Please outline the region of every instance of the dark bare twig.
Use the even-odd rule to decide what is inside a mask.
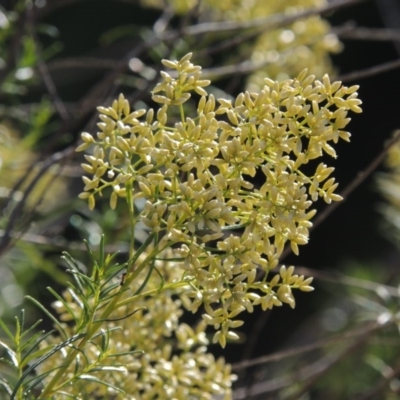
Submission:
[[[358,40],[375,41],[400,41],[400,30],[392,29],[366,28],[367,27],[350,27],[342,31],[338,31],[337,34],[340,37],[344,39]]]
[[[252,396],[275,393],[282,389],[286,388],[295,382],[298,383],[307,380],[311,380],[319,377],[323,375],[335,365],[346,357],[351,352],[356,350],[363,345],[368,339],[372,332],[368,331],[363,334],[358,336],[356,340],[340,352],[336,351],[331,353],[312,364],[300,369],[295,373],[288,376],[284,376],[255,384],[249,388],[245,388],[235,389],[233,398],[236,400],[243,399],[248,399]],[[299,397],[297,396],[291,399],[296,399]]]
[[[255,19],[248,21],[234,21],[203,23],[188,27],[182,32],[186,35],[193,35],[206,34],[214,32],[219,33],[253,28],[262,27],[264,32],[272,31],[281,28],[299,20],[318,15],[338,10],[342,8],[352,6],[356,4],[364,2],[369,0],[338,0],[323,6],[310,8],[295,14],[281,14],[270,17]]]
[[[241,30],[258,28],[257,31],[249,34],[249,38],[257,35],[262,32],[266,32],[281,28],[296,21],[312,16],[334,11],[339,9],[357,4],[368,0],[339,0],[324,6],[312,8],[306,10],[292,15],[282,14],[264,18],[247,21],[232,21],[212,23],[203,23],[181,28],[177,31],[171,30],[159,31],[156,36],[144,45],[145,49],[151,47],[161,42],[168,42],[184,36],[195,36],[201,34],[227,32],[235,30]],[[238,65],[227,66],[203,70],[203,76],[206,78],[212,76],[225,76],[235,74],[244,74],[258,70],[270,64],[270,62],[266,62],[255,64],[249,61],[245,61]],[[108,60],[99,63],[98,67],[122,69],[126,68],[126,64]],[[83,63],[77,60],[65,60],[61,63],[68,66],[84,67]],[[59,67],[60,63],[53,63],[49,68]],[[86,60],[90,63],[92,60]],[[67,0],[64,2],[69,3]]]
[[[35,44],[36,55],[38,62],[37,66],[43,81],[49,93],[55,108],[62,120],[68,120],[70,117],[68,112],[64,104],[59,95],[56,87],[50,74],[47,66],[43,59],[42,54],[41,47],[36,33],[34,27],[35,19],[34,8],[27,8],[28,19],[29,23],[28,26],[28,30]]]
[[[3,237],[1,238],[0,245],[0,257],[10,245],[12,240],[12,236],[11,233],[17,220],[21,216],[23,209],[30,194],[35,187],[39,181],[51,166],[72,155],[74,151],[74,147],[69,147],[64,150],[60,152],[54,154],[46,160],[43,163],[37,174],[35,176],[31,181],[28,186],[24,191],[22,199],[17,204],[11,213],[8,219],[7,224],[5,228]]]
[[[400,59],[396,60],[385,63],[358,71],[353,72],[346,74],[338,76],[334,79],[345,82],[352,81],[356,81],[378,75],[388,71],[400,68]]]
[[[250,398],[250,396],[276,392],[289,386],[294,382],[298,382],[308,380],[304,387],[298,392],[293,395],[290,399],[295,400],[300,398],[318,378],[325,374],[335,365],[343,359],[347,357],[350,352],[356,351],[359,347],[364,345],[376,331],[383,329],[391,323],[391,321],[387,321],[381,324],[377,323],[371,323],[360,329],[346,332],[336,337],[308,345],[299,347],[295,349],[277,353],[267,356],[260,357],[256,359],[243,362],[233,365],[234,370],[238,366],[245,368],[252,366],[296,356],[305,352],[318,349],[332,344],[341,342],[348,339],[354,339],[352,343],[343,351],[330,354],[311,365],[301,369],[292,376],[281,377],[267,381],[257,383],[250,388],[244,388],[236,389],[234,393],[234,399],[241,399]]]
[[[126,60],[121,61],[119,60],[101,58],[89,57],[80,57],[78,58],[66,58],[58,60],[50,61],[48,64],[48,68],[50,71],[60,69],[72,68],[93,69],[117,69],[122,68],[128,64]]]
[[[332,31],[340,37],[346,39],[368,40],[375,41],[400,41],[400,30],[364,28],[362,27],[358,28],[351,26],[336,27]],[[53,70],[62,68],[105,69],[115,69],[127,64],[121,61],[101,58],[82,57],[80,58],[69,58],[53,61],[48,64],[48,69]],[[262,28],[257,30],[232,37],[217,44],[209,47],[205,50],[201,50],[196,53],[196,58],[201,58],[206,55],[214,54],[233,47],[252,39],[264,31]],[[371,73],[376,74],[400,67],[397,60],[381,65],[339,76],[336,79],[343,81],[355,80],[359,78],[369,77]],[[261,67],[256,65],[245,64],[240,67],[241,69],[235,71],[234,66],[229,66],[207,70],[203,70],[210,75],[215,75],[251,72]]]
[[[356,338],[370,332],[374,332],[381,329],[387,325],[375,323],[371,323],[355,330],[346,332],[334,337],[327,339],[318,341],[308,345],[300,346],[295,348],[247,360],[245,360],[232,364],[232,371],[238,371],[255,366],[272,362],[276,362],[291,357],[302,354],[341,342],[345,340]]]
[[[83,123],[87,121],[95,106],[99,104],[104,104],[104,99],[109,98],[115,90],[118,77],[123,73],[129,70],[128,61],[132,58],[139,56],[142,52],[160,41],[157,37],[148,42],[138,46],[123,58],[116,69],[108,73],[100,82],[95,85],[79,103],[80,116],[75,119],[67,119],[58,131],[54,136],[57,137],[66,132],[76,131]],[[61,152],[54,154],[44,161],[40,169],[32,179],[24,193],[22,199],[13,210],[8,220],[3,236],[0,241],[0,256],[9,247],[12,241],[12,237],[11,233],[26,203],[28,197],[37,183],[51,166],[72,155],[75,144],[73,144],[68,148]],[[26,175],[15,185],[11,192],[11,195],[26,182],[28,176]],[[53,143],[50,143],[44,153],[49,153]],[[90,125],[94,123],[96,116],[93,116],[89,122]],[[31,166],[31,169],[36,164],[36,160]]]
[[[368,335],[364,335],[356,341],[355,341],[344,350],[338,353],[334,352],[326,361],[324,359],[318,360],[315,364],[313,369],[311,369],[307,382],[296,392],[292,395],[287,398],[287,400],[300,400],[312,387],[319,379],[325,375],[336,365],[343,360],[347,358],[350,354],[355,352],[364,346],[368,339],[369,339],[370,333]]]

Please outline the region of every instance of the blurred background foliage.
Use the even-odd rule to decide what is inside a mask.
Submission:
[[[128,235],[122,209],[109,210],[107,198],[90,214],[85,203],[76,197],[82,188],[80,164],[83,160],[73,150],[82,131],[94,132],[98,105],[107,106],[122,91],[135,109],[151,105],[149,89],[157,82],[161,58],[178,58],[189,51],[194,51],[194,61],[204,67],[204,75],[213,79],[212,94],[228,99],[245,89],[256,90],[264,76],[280,80],[296,75],[305,67],[320,78],[325,72],[350,84],[360,84],[360,97],[364,103],[364,114],[355,118],[350,127],[353,137],[351,146],[339,145],[336,167],[341,188],[351,183],[364,171],[367,178],[349,191],[345,202],[319,225],[298,257],[288,254],[283,262],[297,265],[299,273],[315,277],[316,292],[298,297],[296,311],[285,308],[268,313],[255,313],[248,316],[239,344],[231,345],[223,354],[239,376],[234,398],[275,399],[397,399],[400,393],[399,300],[400,180],[399,176],[400,150],[395,146],[391,149],[386,168],[376,179],[369,176],[385,155],[384,144],[399,126],[397,93],[400,89],[398,44],[400,40],[400,28],[392,17],[400,11],[395,1],[253,0],[176,0],[172,1],[152,0],[58,0],[2,0],[0,7],[0,316],[11,323],[21,306],[26,308],[31,323],[43,316],[23,300],[28,293],[48,305],[52,300],[46,286],[62,291],[68,277],[59,255],[65,249],[85,264],[84,238],[95,248],[104,232],[109,252],[126,252]],[[218,356],[222,350],[211,348]],[[45,319],[43,328],[51,326]]]

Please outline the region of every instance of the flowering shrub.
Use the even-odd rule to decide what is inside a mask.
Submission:
[[[355,86],[345,87],[339,82],[331,83],[326,74],[320,82],[304,70],[297,78],[279,83],[268,79],[259,93],[241,92],[233,102],[215,98],[204,89],[211,82],[201,78],[201,67],[191,63],[192,53],[177,61],[163,60],[163,65],[173,71],[161,73],[162,79],[153,90],[152,100],[159,105],[157,110],[132,110],[122,94],[110,107],[99,107],[100,116],[99,131],[95,136],[84,132],[78,151],[90,150],[82,167],[86,173],[84,190],[79,197],[87,200],[90,209],[94,208],[99,197],[109,192],[111,209],[120,201],[126,202],[131,229],[131,245],[128,259],[122,264],[115,263],[114,256],[104,255],[104,240],[98,257],[92,256],[93,264],[89,276],[70,255],[64,255],[76,282],[61,296],[54,293],[58,301],[54,305],[61,319],[54,319],[60,335],[42,338],[40,354],[45,354],[36,365],[45,386],[39,398],[84,398],[88,392],[93,398],[150,399],[210,399],[215,393],[231,398],[231,384],[234,379],[229,366],[207,353],[206,327],[210,325],[216,329],[212,341],[225,347],[227,341],[238,339],[235,329],[243,325],[238,315],[259,305],[265,310],[286,303],[295,308],[294,290],[311,291],[312,278],[296,275],[293,266],[276,269],[286,242],[297,255],[300,246],[307,243],[313,215],[312,204],[321,197],[327,204],[342,199],[336,192],[337,184],[331,175],[334,168],[316,160],[325,154],[337,157],[332,145],[340,139],[349,140],[350,134],[343,130],[349,121],[347,111],[361,112]],[[202,311],[202,320],[193,328],[178,321],[184,308],[192,312]],[[134,243],[137,226],[144,226],[148,236],[139,247]],[[193,95],[198,113],[189,117],[185,105]],[[23,396],[22,383],[17,388]]]

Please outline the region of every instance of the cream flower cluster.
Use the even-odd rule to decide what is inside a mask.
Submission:
[[[108,108],[99,107],[100,116],[99,131],[96,138],[87,132],[82,134],[83,143],[77,150],[93,149],[91,155],[85,155],[87,162],[82,168],[91,176],[83,178],[86,187],[80,197],[88,200],[90,209],[95,206],[95,199],[107,188],[111,188],[110,207],[115,207],[119,198],[127,196],[135,200],[143,198],[145,205],[136,219],[144,224],[150,233],[157,234],[160,239],[158,246],[160,250],[173,246],[177,267],[182,271],[181,280],[187,282],[187,291],[181,295],[184,305],[193,312],[204,305],[204,321],[218,329],[214,339],[224,346],[227,340],[238,337],[232,330],[243,323],[235,318],[246,309],[250,313],[258,303],[265,309],[287,303],[294,308],[293,288],[309,292],[311,280],[293,274],[293,268],[282,267],[279,274],[269,272],[277,267],[284,245],[289,242],[294,253],[298,254],[298,246],[306,244],[315,211],[309,208],[320,197],[327,203],[342,199],[335,192],[337,184],[331,175],[334,168],[315,160],[325,154],[337,157],[332,145],[340,139],[349,140],[350,134],[343,130],[350,120],[347,116],[348,111],[361,112],[356,86],[346,87],[339,82],[331,83],[326,74],[320,82],[304,70],[297,78],[281,82],[265,79],[263,89],[259,93],[241,92],[233,102],[208,96],[204,88],[211,82],[201,79],[201,67],[193,65],[189,54],[178,61],[163,60],[163,64],[175,73],[161,72],[162,80],[154,89],[153,100],[160,105],[157,110],[132,110],[122,95]],[[197,106],[196,116],[186,116],[184,105],[194,93]],[[264,272],[262,279],[256,278],[260,270]]]

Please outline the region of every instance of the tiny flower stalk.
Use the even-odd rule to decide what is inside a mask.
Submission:
[[[75,395],[74,389],[63,382],[62,377],[68,375],[69,383],[80,378],[72,369],[77,356],[85,353],[86,367],[80,370],[86,377],[96,357],[96,336],[107,335],[122,365],[128,364],[134,379],[126,379],[123,373],[105,376],[115,398],[210,398],[217,393],[229,398],[233,376],[223,360],[216,360],[205,351],[209,342],[205,332],[209,325],[216,330],[212,341],[223,346],[239,337],[235,331],[243,324],[239,314],[259,306],[264,310],[285,304],[295,308],[294,290],[312,291],[312,278],[297,275],[293,266],[282,266],[276,271],[285,244],[289,242],[294,253],[299,255],[299,246],[307,244],[315,210],[310,207],[321,197],[326,203],[341,200],[333,176],[334,168],[317,160],[325,154],[336,157],[333,145],[341,139],[348,141],[351,134],[344,130],[349,121],[348,111],[361,112],[357,95],[358,86],[346,87],[339,82],[331,83],[327,75],[320,81],[305,70],[293,79],[281,82],[265,79],[261,91],[240,93],[233,101],[216,98],[205,90],[211,81],[202,79],[201,67],[193,64],[191,52],[178,61],[163,60],[163,65],[173,72],[161,71],[161,80],[152,91],[152,98],[159,108],[133,110],[122,94],[108,107],[99,107],[100,120],[96,137],[85,131],[77,151],[85,151],[84,189],[79,197],[88,201],[89,208],[93,209],[99,196],[110,193],[110,207],[115,209],[122,198],[126,202],[130,224],[130,250],[125,265],[104,264],[103,283],[96,281],[101,289],[92,301],[95,305],[84,338],[62,358],[62,367],[48,376],[41,398],[63,391]],[[192,312],[203,310],[202,321],[194,329],[178,321],[184,308]],[[65,292],[65,300],[55,307],[63,315],[78,308],[73,296]],[[149,236],[138,249],[135,244],[135,226],[138,222],[145,227]],[[142,355],[128,353],[133,349],[144,351]],[[117,387],[124,391],[126,397],[118,397]],[[124,279],[118,281],[117,274],[125,271]],[[172,336],[175,355],[169,343]],[[104,393],[96,386],[97,393]]]

